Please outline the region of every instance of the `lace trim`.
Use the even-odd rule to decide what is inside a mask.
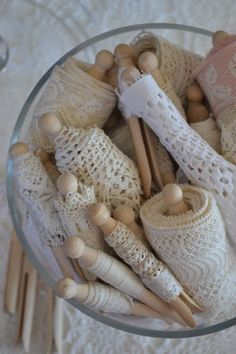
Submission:
[[[92,128],[88,130],[69,128],[64,128],[56,139],[54,140],[56,152],[55,156],[58,168],[62,171],[69,171],[76,175],[82,182],[93,186],[95,190],[97,200],[106,204],[110,208],[115,208],[121,204],[128,205],[137,210],[140,204],[141,184],[135,164],[115,146],[101,129],[97,128]]]
[[[152,290],[166,302],[170,302],[176,299],[183,289],[182,288],[175,278],[165,266],[147,248],[126,226],[118,222],[115,229],[106,239],[107,243],[114,249],[118,256],[122,258],[127,264],[131,266],[135,273],[137,273],[141,278],[144,284]]]

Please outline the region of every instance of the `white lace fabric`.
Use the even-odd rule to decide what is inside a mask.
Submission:
[[[145,75],[129,87],[125,91],[120,97],[121,102],[130,113],[141,117],[158,136],[161,142],[166,148],[177,162],[189,180],[195,185],[205,188],[213,193],[222,214],[228,233],[232,242],[236,244],[235,231],[236,223],[235,219],[236,205],[236,167],[227,161],[214,150],[189,126],[169,99],[152,78],[150,75]]]
[[[95,79],[85,72],[80,67],[84,69],[86,65],[70,57],[62,66],[56,66],[53,71],[45,89],[35,109],[31,126],[26,137],[27,142],[37,147],[43,147],[46,152],[53,152],[53,146],[48,138],[42,132],[38,126],[38,120],[44,113],[55,113],[63,125],[79,128],[88,128],[95,125],[102,127],[110,115],[116,103],[116,97],[112,87],[104,82]]]
[[[221,154],[221,135],[219,130],[217,127],[216,122],[211,115],[204,121],[193,123],[191,123],[190,126],[208,143],[217,153]]]
[[[140,214],[144,227],[146,235],[152,246],[164,262],[169,266],[188,293],[200,305],[205,309],[204,315],[209,321],[222,320],[230,318],[231,312],[234,308],[236,303],[235,288],[236,290],[236,282],[235,271],[236,259],[228,242],[223,221],[213,196],[208,192],[198,187],[187,185],[182,187],[185,202],[192,208],[189,212],[174,216],[170,216],[166,215],[164,206],[160,194],[154,197],[148,201],[141,207]]]
[[[133,302],[131,297],[114,288],[113,287],[96,282],[90,282],[89,285],[89,289],[87,298],[83,302],[84,305],[90,306],[95,309],[104,312],[111,313],[130,314]]]
[[[159,60],[159,68],[165,79],[168,82],[173,86],[174,91],[183,103],[185,96],[185,90],[193,81],[192,74],[200,64],[202,60],[202,58],[194,53],[177,46],[164,38],[160,36],[157,36],[152,33],[148,32],[144,32],[134,38],[135,39],[131,43],[134,49],[137,56],[141,53],[146,50],[154,50]],[[179,106],[177,103],[177,109]]]
[[[39,158],[35,157],[33,153],[29,152],[14,159],[14,178],[20,195],[26,204],[37,228],[41,239],[48,245],[53,246],[57,246],[62,244],[66,237],[65,233],[61,225],[59,217],[53,203],[56,195],[56,191],[55,187],[48,176]]]
[[[106,238],[106,242],[114,249],[118,256],[122,258],[133,269],[135,273],[139,275],[145,285],[159,296],[163,300],[169,303],[175,300],[177,296],[184,290],[175,278],[162,262],[157,259],[154,255],[126,226],[119,222],[118,222],[116,227],[110,235]]]
[[[108,207],[113,209],[122,204],[127,205],[137,210],[140,204],[141,184],[136,166],[133,161],[123,154],[111,141],[101,129],[95,127],[88,130],[69,128],[64,128],[54,140],[55,148],[56,151],[55,156],[58,168],[63,172],[71,172],[76,175],[81,182],[93,186],[95,190],[96,197],[98,202],[104,202]]]

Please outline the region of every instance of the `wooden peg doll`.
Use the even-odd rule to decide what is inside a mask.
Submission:
[[[189,209],[188,205],[183,201],[183,194],[182,190],[178,185],[174,184],[168,184],[163,188],[162,193],[162,198],[164,206],[167,208],[166,213],[168,215],[177,215],[182,214],[188,211]]]
[[[173,87],[169,81],[166,81],[161,72],[159,69],[159,64],[157,56],[152,52],[148,51],[146,51],[141,54],[138,59],[138,66],[141,71],[148,74],[151,74],[153,78],[159,86],[166,94],[168,96],[179,111],[183,117],[185,120],[186,118],[185,112],[182,105],[182,104],[180,100],[176,94]]]
[[[198,132],[203,139],[213,148],[219,153],[221,153],[221,139],[220,132],[217,127],[216,123],[212,116],[209,112],[207,108],[203,103],[204,95],[199,85],[193,84],[186,89],[186,97],[188,102],[187,115],[188,121],[191,127]]]
[[[81,265],[95,274],[98,278],[131,296],[150,307],[161,315],[172,319],[178,322],[183,323],[176,313],[173,312],[168,305],[159,298],[144,287],[140,279],[124,264],[105,253],[94,249],[85,245],[83,241],[77,237],[70,237],[65,241],[64,248],[67,256],[71,258],[79,258]]]
[[[55,146],[55,157],[58,167],[61,172],[71,172],[83,183],[94,187],[97,199],[104,202],[113,209],[120,204],[126,204],[137,209],[140,203],[141,185],[136,165],[114,145],[102,129],[95,127],[87,130],[63,127],[57,117],[52,114],[42,115],[39,121],[39,126],[51,139]]]
[[[60,172],[55,164],[51,161],[49,156],[47,153],[40,149],[39,149],[35,151],[35,156],[39,157],[47,173],[54,184],[55,184],[57,180],[61,173]]]
[[[131,315],[148,317],[161,318],[159,314],[147,306],[138,302],[134,302],[131,297],[116,289],[108,285],[103,284],[98,282],[93,282],[81,284],[77,284],[72,280],[68,278],[64,278],[56,282],[55,289],[57,295],[65,299],[69,299],[74,298],[81,303],[91,307],[97,310],[107,313],[115,313]]]
[[[89,76],[90,75],[94,78],[98,80],[102,80],[104,77],[105,73],[111,69],[114,64],[114,58],[112,54],[112,53],[107,50],[102,50],[98,52],[96,56],[95,63],[88,71]]]
[[[73,277],[73,272],[68,260],[63,253],[63,250],[59,247],[64,241],[66,237],[65,231],[62,227],[58,214],[53,204],[56,193],[56,189],[49,177],[39,158],[37,157],[31,152],[26,144],[20,142],[11,146],[10,151],[10,157],[12,158],[14,166],[13,169],[14,178],[20,195],[26,204],[30,212],[33,221],[43,242],[47,245],[52,247],[53,252],[64,274]]]

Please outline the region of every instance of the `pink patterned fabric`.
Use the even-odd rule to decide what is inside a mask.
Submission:
[[[210,104],[215,117],[217,118],[218,115],[227,108],[229,108],[232,104],[236,103],[236,35],[233,35],[221,45],[213,47],[205,59],[200,65],[194,74],[194,76],[197,80],[206,96]]]

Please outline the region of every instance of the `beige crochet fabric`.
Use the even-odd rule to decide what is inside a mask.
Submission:
[[[142,52],[146,50],[154,50],[159,60],[160,64],[160,69],[165,79],[171,83],[178,97],[184,102],[185,93],[185,89],[192,83],[192,73],[202,61],[201,57],[180,47],[179,47],[165,39],[160,36],[157,36],[152,33],[148,32],[143,32],[136,37],[135,37],[131,44],[133,47],[137,56]]]
[[[114,108],[116,101],[116,97],[113,88],[109,85],[93,78],[79,67],[85,68],[87,66],[73,58],[69,58],[62,66],[56,66],[53,71],[45,89],[35,109],[32,122],[26,137],[27,142],[43,149],[48,152],[53,152],[53,146],[45,135],[41,131],[38,126],[38,118],[45,113],[51,112],[56,114],[63,125],[81,128],[87,128],[95,125],[102,127],[105,123]]]
[[[137,210],[140,204],[141,184],[135,164],[116,147],[105,134],[102,129],[96,128],[92,128],[88,130],[71,128],[64,127],[54,141],[56,151],[55,156],[58,168],[63,172],[70,172],[76,175],[82,183],[90,185],[94,187],[96,196],[98,202],[104,202],[110,208],[115,208],[122,204],[127,205]]]
[[[57,210],[63,226],[68,235],[68,236],[77,235],[84,240],[84,242],[89,246],[101,250],[108,249],[102,233],[99,228],[91,223],[89,219],[87,214],[87,210],[88,206],[97,202],[96,198],[94,188],[81,183],[78,181],[78,192],[68,192],[65,197],[58,193],[58,195],[54,201],[54,205]]]
[[[224,219],[228,234],[232,242],[236,245],[235,231],[236,223],[235,215],[236,211],[236,166],[230,163],[226,160],[213,149],[189,126],[169,99],[156,83],[150,75],[145,75],[125,90],[125,91],[120,97],[120,101],[129,113],[142,117],[144,120],[159,137],[161,142],[171,154],[185,174],[189,181],[212,192],[217,201],[219,207]]]
[[[206,314],[209,320],[222,320],[231,317],[231,312],[236,303],[236,282],[235,271],[236,261],[226,237],[224,224],[221,216],[214,199],[210,193],[198,187],[187,185],[182,185],[184,200],[190,208],[188,212],[175,216],[170,216],[166,215],[166,208],[162,203],[161,193],[155,196],[144,204],[141,208],[140,214],[148,240],[164,262],[169,266],[188,293],[194,298],[196,302],[206,309]]]
[[[162,262],[157,259],[154,255],[126,226],[119,222],[118,222],[116,227],[110,235],[106,238],[106,242],[114,249],[118,256],[122,258],[140,277],[145,285],[155,293],[163,300],[169,303],[175,299],[182,292],[183,288]]]
[[[15,181],[20,195],[26,204],[34,223],[41,238],[47,245],[54,246],[60,245],[64,242],[66,235],[61,225],[59,217],[53,203],[57,192],[55,187],[46,172],[39,158],[35,157],[33,153],[29,152],[21,156],[14,158],[14,167],[13,172]]]

